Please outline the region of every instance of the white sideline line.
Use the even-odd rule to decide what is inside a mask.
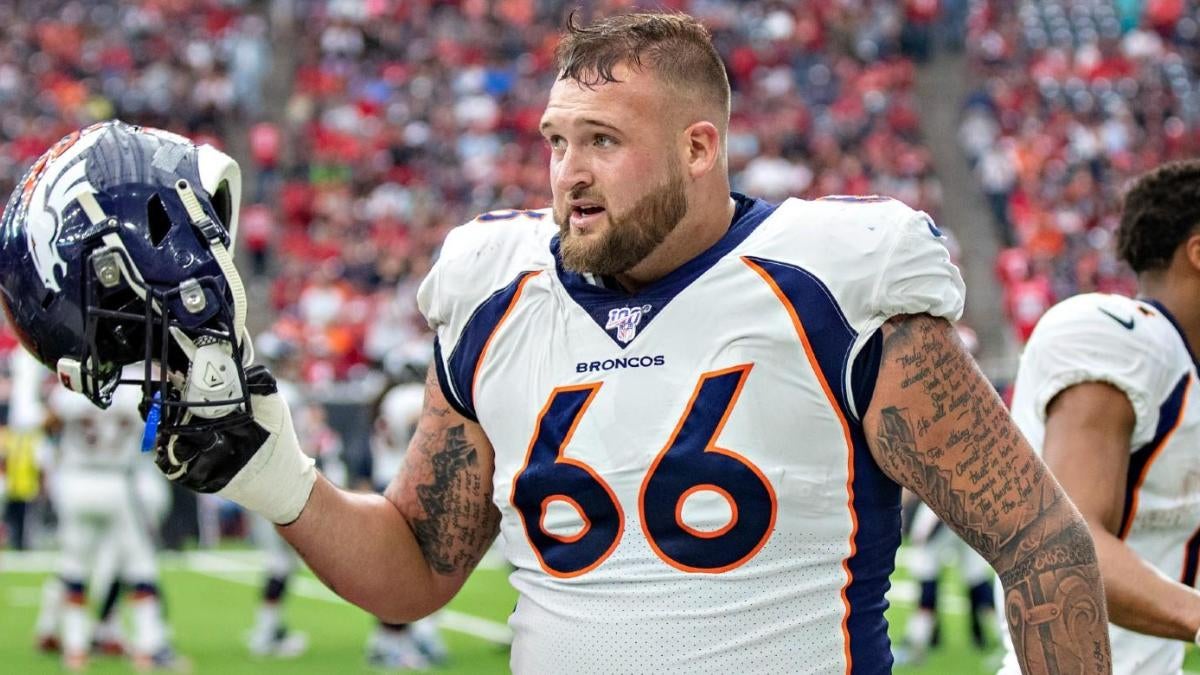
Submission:
[[[914,607],[918,604],[920,589],[918,583],[910,580],[894,580],[891,587],[886,596],[889,602],[894,606],[907,607]],[[950,594],[940,593],[938,599],[938,611],[953,615],[965,616],[970,612],[968,600],[965,596],[957,593]]]
[[[58,557],[57,552],[47,551],[6,551],[0,553],[0,572],[39,573],[55,571]]]
[[[443,628],[470,635],[501,645],[511,645],[513,636],[511,629],[505,624],[481,618],[452,610],[442,610],[437,616],[438,625]]]
[[[259,571],[264,567],[265,555],[256,550],[216,551],[196,550],[183,552],[163,552],[158,555],[160,567],[165,570],[206,571],[218,572],[227,571]],[[58,555],[56,551],[41,550],[37,551],[0,551],[0,572],[33,573],[47,573],[57,570]],[[490,552],[484,556],[478,568],[491,570],[506,569],[507,563],[498,555]]]

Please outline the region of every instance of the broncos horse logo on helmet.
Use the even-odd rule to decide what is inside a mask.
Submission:
[[[208,145],[197,145],[180,135],[110,120],[68,135],[37,160],[14,190],[0,224],[0,302],[21,343],[43,364],[56,371],[64,385],[87,396],[96,406],[107,407],[118,384],[141,384],[145,401],[155,400],[176,413],[168,418],[178,422],[193,415],[214,419],[249,407],[244,370],[252,358],[245,335],[245,293],[232,260],[241,190],[240,168],[231,157]],[[121,380],[123,365],[145,362],[142,380]]]

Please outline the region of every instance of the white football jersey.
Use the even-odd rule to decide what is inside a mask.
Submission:
[[[139,454],[144,426],[138,411],[140,392],[136,387],[121,386],[116,388],[111,406],[106,409],[97,408],[84,396],[62,387],[55,387],[48,401],[48,407],[61,422],[58,441],[58,466],[62,469],[101,470],[124,470],[132,467]]]
[[[736,216],[725,237],[702,254],[634,294],[561,267],[557,229],[549,210],[490,213],[452,232],[418,295],[421,310],[437,332],[436,361],[443,390],[453,406],[480,423],[495,449],[494,502],[502,514],[501,537],[520,599],[509,622],[515,634],[510,665],[515,673],[776,673],[891,672],[885,595],[900,538],[900,488],[880,471],[868,451],[859,419],[873,388],[881,346],[878,329],[891,315],[922,312],[955,320],[962,311],[964,286],[932,221],[898,202],[879,198],[791,199],[777,206],[735,194]]]
[[[1057,394],[1076,384],[1095,381],[1109,383],[1126,394],[1137,418],[1130,442],[1131,455],[1125,492],[1125,502],[1119,535],[1134,552],[1169,576],[1194,587],[1200,553],[1200,421],[1200,403],[1193,394],[1198,373],[1186,341],[1169,313],[1157,303],[1113,295],[1094,293],[1072,297],[1051,308],[1038,323],[1023,352],[1015,385],[1012,411],[1014,419],[1037,453],[1043,450],[1047,406]],[[1180,672],[1184,655],[1184,643],[1138,634],[1110,624],[1110,634],[1115,674]],[[1003,673],[1020,672],[1005,630],[1008,652]]]

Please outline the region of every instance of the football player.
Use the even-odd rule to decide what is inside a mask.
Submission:
[[[121,537],[102,539],[94,556],[89,587],[106,589],[101,597],[91,637],[91,653],[107,656],[126,656],[130,654],[118,607],[122,595],[135,589],[126,587],[120,576],[124,541]],[[170,490],[163,476],[149,462],[137,462],[133,468],[133,502],[151,532],[147,533],[154,545],[158,545],[157,532],[162,526],[170,507]],[[66,588],[61,577],[51,577],[44,582],[41,602],[36,623],[36,638],[38,649],[46,653],[61,653],[60,635],[66,600]],[[72,499],[69,495],[56,495],[55,503],[62,499]],[[158,597],[162,605],[162,590],[159,586]],[[56,477],[52,475],[49,483],[53,484]]]
[[[971,638],[975,647],[981,650],[987,646],[984,625],[994,625],[995,609],[990,568],[984,560],[943,524],[933,511],[923,503],[916,503],[908,529],[907,570],[919,587],[918,607],[910,614],[906,623],[903,649],[897,649],[897,661],[911,666],[923,662],[929,650],[939,645],[941,633],[941,621],[938,615],[939,597],[939,585],[942,569],[948,565],[955,566],[967,589]]]
[[[195,266],[159,265],[155,277],[138,272],[152,227],[113,232],[104,219],[127,192],[117,183],[68,190],[93,226],[79,225],[81,247],[66,247],[65,273],[42,274],[28,244],[0,240],[0,261],[18,270],[2,295],[22,329],[38,331],[37,317],[73,308],[37,286],[39,278],[100,291],[75,314],[121,322],[123,342],[137,342],[136,316],[166,376],[140,385],[150,392],[149,418],[158,414],[156,461],[169,478],[185,486],[226,496],[273,521],[319,576],[343,596],[389,622],[409,622],[434,612],[456,593],[500,531],[520,598],[511,619],[513,672],[887,672],[891,666],[884,597],[899,541],[900,486],[910,487],[999,571],[1014,616],[1018,656],[1031,672],[1108,672],[1110,658],[1102,584],[1088,527],[1013,425],[1003,406],[953,332],[965,292],[938,230],[927,216],[888,199],[840,198],[772,204],[730,191],[725,146],[730,94],[725,69],[704,27],[684,14],[625,14],[582,27],[571,21],[557,54],[559,71],[540,125],[549,150],[553,209],[494,212],[452,232],[417,296],[438,336],[420,421],[400,473],[383,496],[342,491],[320,476],[299,446],[288,410],[265,369],[244,364],[244,295],[227,259],[232,221],[223,217],[200,150],[162,150],[185,177],[170,183],[154,161],[142,163],[171,220],[162,230],[195,259]],[[38,357],[100,403],[115,381],[105,364],[127,357],[122,343],[88,341],[89,322],[74,317]],[[6,228],[24,235],[40,202],[36,186],[30,210],[10,207]],[[150,157],[161,152],[139,131],[128,140]],[[53,180],[72,165],[51,161],[36,185]],[[202,299],[188,280],[215,291]]]
[[[61,616],[61,646],[64,663],[73,670],[84,666],[92,646],[92,632],[86,609],[86,588],[103,549],[107,548],[115,565],[115,577],[132,590],[131,611],[135,631],[129,652],[138,668],[181,668],[182,664],[170,645],[159,599],[158,570],[151,530],[158,526],[154,518],[164,510],[141,503],[135,462],[139,455],[142,422],[137,407],[139,399],[135,390],[126,387],[118,391],[109,410],[100,411],[83,396],[58,387],[48,401],[50,427],[56,429],[58,452],[53,503],[59,517],[60,575],[67,594]]]
[[[1085,517],[1095,538],[1108,602],[1115,673],[1180,673],[1186,642],[1200,642],[1200,593],[1195,589],[1200,555],[1200,420],[1195,354],[1200,342],[1200,160],[1169,163],[1138,178],[1126,192],[1117,233],[1118,254],[1138,274],[1139,298],[1094,293],[1076,296],[1059,303],[1040,319],[1022,355],[1014,389],[1013,417]],[[1017,659],[1010,646],[1003,673],[1017,673]],[[1014,606],[1005,603],[1011,624]]]
[[[249,513],[250,533],[255,544],[264,555],[266,573],[254,625],[247,641],[248,650],[255,656],[267,656],[287,659],[300,656],[308,649],[308,634],[289,628],[283,618],[283,605],[289,581],[299,566],[298,555],[266,519],[256,513]],[[285,400],[289,408],[299,410],[306,404],[302,391],[294,382],[299,380],[294,348],[284,343],[272,344],[265,350],[259,350],[271,364],[277,377],[276,383],[279,393]]]

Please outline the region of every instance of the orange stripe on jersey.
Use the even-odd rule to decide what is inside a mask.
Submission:
[[[675,518],[680,528],[694,536],[707,539],[720,537],[732,529],[738,521],[738,508],[736,502],[730,493],[716,485],[710,484],[700,484],[690,488],[681,495],[676,505]],[[689,496],[699,491],[708,491],[715,492],[725,499],[731,509],[731,516],[728,522],[719,529],[711,531],[699,530],[687,525],[683,518],[683,506]]]
[[[516,290],[505,311],[497,322],[477,357],[471,392],[473,401],[476,400],[478,382],[484,360],[495,337],[517,304],[528,281],[541,273],[540,270],[526,273],[519,282]]]
[[[1138,510],[1140,490],[1149,473],[1151,466],[1171,439],[1181,424],[1186,413],[1187,404],[1190,393],[1191,377],[1190,372],[1186,377],[1182,398],[1177,417],[1167,433],[1163,435],[1159,442],[1152,450],[1149,457],[1138,473],[1136,479],[1128,497],[1129,505],[1117,538],[1124,540],[1130,532]]]
[[[854,578],[848,563],[856,553],[855,539],[858,529],[858,520],[854,505],[854,446],[850,426],[842,412],[838,402],[820,367],[802,322],[786,295],[766,270],[748,258],[742,257],[743,262],[759,275],[771,289],[790,318],[809,364],[842,428],[847,452],[847,470],[848,474],[846,484],[847,506],[851,520],[851,529],[849,540],[850,553],[843,561],[842,565],[846,576],[846,581],[841,590],[841,594],[844,610],[841,626],[844,642],[844,654],[847,666],[846,673],[851,672],[853,668],[849,632],[847,625],[851,610],[846,592]]]

